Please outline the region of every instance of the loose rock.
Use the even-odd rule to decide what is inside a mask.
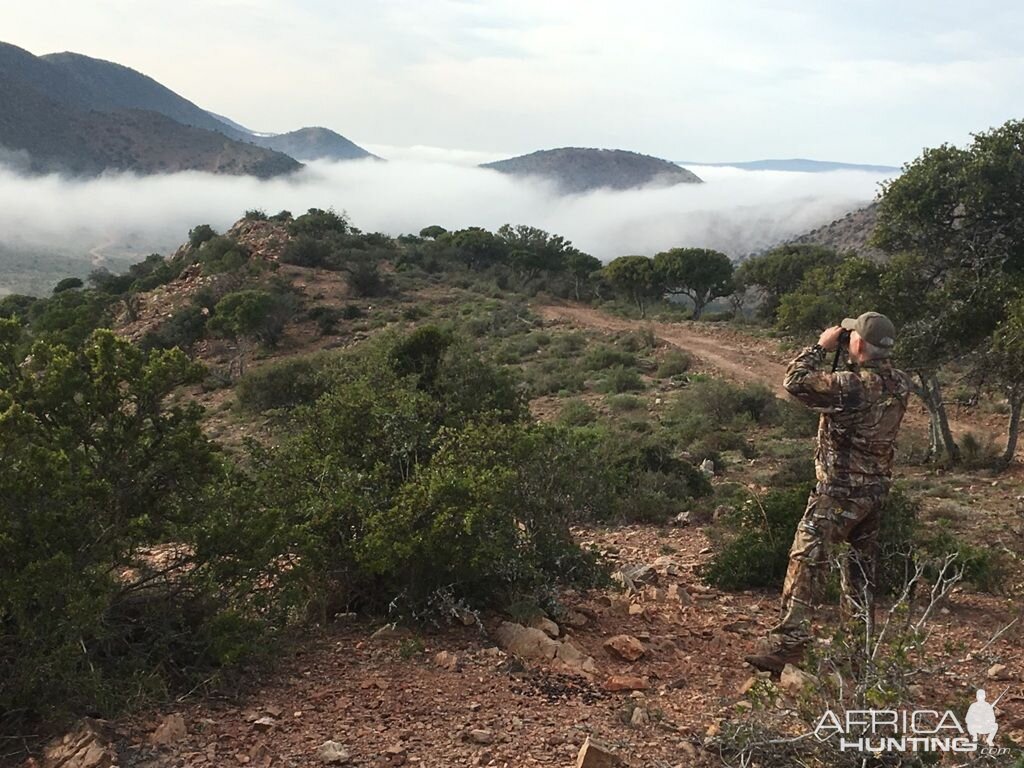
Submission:
[[[604,647],[609,653],[626,661],[632,662],[636,661],[645,655],[646,651],[642,643],[633,636],[623,634],[614,636],[605,641]]]
[[[348,763],[351,758],[350,754],[343,744],[332,740],[328,740],[321,745],[317,752],[317,758],[323,763],[336,765]]]
[[[786,664],[780,676],[780,688],[787,691],[792,694],[799,694],[807,685],[817,685],[819,682],[818,678],[811,674],[806,672],[791,664]]]
[[[101,722],[87,718],[79,723],[73,730],[60,739],[53,742],[44,749],[41,768],[118,768],[118,757]]]
[[[622,691],[645,690],[650,686],[646,677],[619,675],[612,675],[604,682],[604,688],[609,691],[616,692]]]
[[[588,737],[579,751],[575,768],[618,768],[623,765],[622,761],[606,746]]]
[[[163,720],[150,737],[150,743],[157,745],[168,745],[176,742],[187,736],[187,729],[183,716],[179,713],[173,713],[164,718]]]

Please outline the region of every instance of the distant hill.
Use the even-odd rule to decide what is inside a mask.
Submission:
[[[877,203],[872,203],[865,207],[848,213],[839,219],[792,239],[790,242],[825,245],[841,252],[852,252],[858,255],[878,260],[885,258],[885,254],[878,249],[871,247],[868,243],[877,221]]]
[[[893,166],[865,164],[856,164],[839,162],[804,159],[770,159],[740,162],[728,162],[706,163],[680,161],[679,165],[688,166],[733,167],[748,170],[762,170],[800,172],[827,172],[843,170],[850,170],[884,174],[900,172],[900,168]]]
[[[669,161],[629,151],[587,148],[561,148],[536,152],[479,166],[515,176],[536,176],[556,182],[564,193],[577,193],[603,188],[620,190],[655,185],[667,186],[682,183],[701,183],[701,179],[693,173]]]
[[[246,133],[228,125],[211,114],[153,79],[126,66],[69,52],[39,56],[41,61],[51,64],[66,73],[75,85],[79,105],[96,111],[109,112],[131,109],[154,111],[185,125],[222,133],[234,139],[246,138]]]
[[[287,133],[269,136],[250,134],[249,140],[257,145],[282,152],[301,161],[308,161],[321,159],[342,160],[377,158],[372,154],[343,136],[329,129],[320,127],[306,127]]]
[[[62,172],[89,176],[110,170],[156,173],[191,170],[270,177],[294,171],[302,166],[288,155],[231,138],[226,134],[183,123],[157,110],[132,107],[135,103],[165,108],[185,119],[208,114],[149,79],[122,66],[62,53],[53,60],[39,57],[14,46],[0,43],[0,148],[23,158],[17,166],[32,172]]]

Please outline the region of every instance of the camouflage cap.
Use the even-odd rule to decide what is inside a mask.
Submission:
[[[889,317],[876,312],[866,312],[856,318],[845,318],[840,325],[845,329],[857,332],[859,336],[872,345],[884,349],[891,349],[895,344],[896,329]]]

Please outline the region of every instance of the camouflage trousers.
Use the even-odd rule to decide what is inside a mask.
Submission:
[[[810,638],[809,625],[829,573],[830,557],[838,553],[843,594],[843,607],[846,618],[865,613],[873,621],[875,578],[880,511],[888,492],[880,488],[851,498],[814,491],[810,494],[805,512],[799,524],[790,550],[788,567],[783,590],[780,622],[770,631],[784,646],[787,640],[800,644]],[[840,553],[835,552],[845,541],[849,546]]]

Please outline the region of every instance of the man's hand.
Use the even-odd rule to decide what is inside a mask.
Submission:
[[[825,330],[821,335],[817,344],[827,351],[833,351],[838,347],[839,339],[844,330],[841,326],[835,326]]]

